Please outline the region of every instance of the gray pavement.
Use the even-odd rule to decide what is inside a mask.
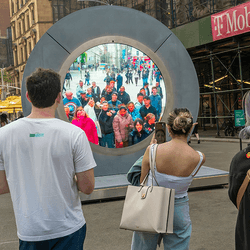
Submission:
[[[227,194],[228,186],[199,190],[193,190],[189,192],[190,206],[190,214],[193,225],[190,247],[191,250],[234,250],[234,231],[237,214],[237,210],[230,201]],[[126,250],[130,249],[132,232],[119,229],[119,226],[124,200],[115,200],[111,201],[105,201],[82,205],[87,224],[87,235],[84,247],[85,250]],[[205,137],[201,136],[201,144],[197,144],[197,140],[192,138],[191,146],[195,149],[204,152],[206,156],[206,166],[228,171],[232,157],[239,151],[239,144],[237,139],[219,139],[212,137]],[[18,249],[18,239],[16,235],[16,228],[12,206],[9,194],[0,195],[0,250],[13,250]],[[246,140],[243,144],[243,149],[246,145]],[[163,245],[159,249],[164,250]]]

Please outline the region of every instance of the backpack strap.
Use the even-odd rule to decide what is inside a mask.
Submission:
[[[237,207],[238,211],[240,206],[241,201],[250,181],[250,168],[247,172],[246,176],[238,192],[236,201]]]

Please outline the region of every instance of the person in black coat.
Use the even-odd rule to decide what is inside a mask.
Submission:
[[[121,85],[120,90],[118,93],[118,98],[116,98],[120,101],[121,101],[122,104],[127,105],[127,103],[130,101],[130,97],[128,93],[126,91],[125,93],[125,88],[126,87],[122,86]]]
[[[151,105],[151,102],[150,97],[146,96],[143,98],[144,104],[140,109],[139,112],[144,122],[145,120],[145,118],[147,114],[151,113],[155,115],[156,118],[157,116],[157,112],[155,108]]]
[[[92,92],[92,96],[93,96],[95,102],[100,102],[101,94],[100,87],[96,85],[96,82],[92,82],[92,86],[91,88]]]
[[[236,201],[238,192],[245,178],[247,172],[250,168],[250,144],[248,144],[248,147],[241,151],[236,154],[233,158],[231,162],[229,174],[229,186],[228,193],[229,197],[233,204],[237,207]],[[244,194],[240,204],[238,214],[235,231],[235,250],[249,250],[250,248],[250,190],[250,186],[249,184]]]
[[[133,131],[129,134],[129,146],[136,144],[147,138],[149,134],[149,132],[144,129],[143,121],[139,118],[136,118],[134,122],[134,127]]]
[[[109,111],[109,106],[106,100],[102,104],[102,111],[101,111],[99,116],[98,119],[101,129],[102,134],[102,138],[99,140],[100,146],[104,147],[108,146],[108,148],[114,148],[114,133],[112,124],[113,124],[114,115],[113,113]]]

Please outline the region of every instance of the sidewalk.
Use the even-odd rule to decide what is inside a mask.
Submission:
[[[220,136],[217,136],[217,129],[215,128],[207,128],[204,132],[202,128],[200,128],[199,127],[198,132],[200,139],[200,141],[206,141],[223,142],[231,142],[240,143],[240,140],[238,136],[238,132],[235,136],[225,136],[223,130],[220,131]],[[192,134],[191,141],[192,142],[196,143],[197,141],[197,139],[194,134],[193,136]],[[249,143],[250,141],[248,140],[242,140],[243,143]]]
[[[190,215],[192,222],[192,233],[190,245],[190,250],[234,250],[234,232],[237,215],[237,210],[230,201],[228,197],[228,186],[222,186],[213,188],[200,190],[194,190],[189,192],[190,206]],[[131,244],[132,232],[119,229],[120,220],[123,207],[124,199],[118,200],[103,201],[83,205],[83,209],[87,224],[87,233],[84,250],[129,250]],[[204,153],[206,158],[205,166],[212,167],[221,170],[228,171],[232,157],[239,151],[239,145],[236,143],[230,143],[214,137],[204,137],[201,129],[201,143],[197,144],[194,137],[191,143],[191,147]],[[0,250],[18,250],[18,239],[16,233],[16,228],[10,194],[0,195]],[[163,245],[156,250],[164,250]],[[209,138],[217,141],[208,141]],[[247,144],[243,143],[243,149]],[[235,139],[229,139],[236,141]]]

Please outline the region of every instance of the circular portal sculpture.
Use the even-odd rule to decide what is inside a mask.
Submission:
[[[166,91],[167,101],[165,109],[163,114],[162,121],[166,121],[169,112],[174,108],[187,107],[192,113],[195,121],[197,117],[199,105],[199,88],[198,81],[195,69],[191,59],[183,44],[179,40],[167,27],[153,17],[136,10],[124,7],[114,6],[98,6],[77,11],[65,17],[53,25],[41,38],[33,50],[26,65],[23,77],[22,86],[22,104],[25,116],[29,115],[31,111],[31,106],[25,96],[26,91],[25,80],[35,69],[39,67],[53,69],[64,77],[71,64],[79,54],[97,45],[109,43],[120,43],[135,47],[143,52],[151,58],[160,70],[164,79]],[[151,139],[152,135],[140,143],[130,147],[121,149],[110,149],[91,144],[94,156],[98,166],[95,171],[95,176],[122,174],[126,173],[133,163],[143,154]],[[58,108],[56,116],[61,119],[67,121],[62,102]],[[62,85],[64,80],[62,76]]]

